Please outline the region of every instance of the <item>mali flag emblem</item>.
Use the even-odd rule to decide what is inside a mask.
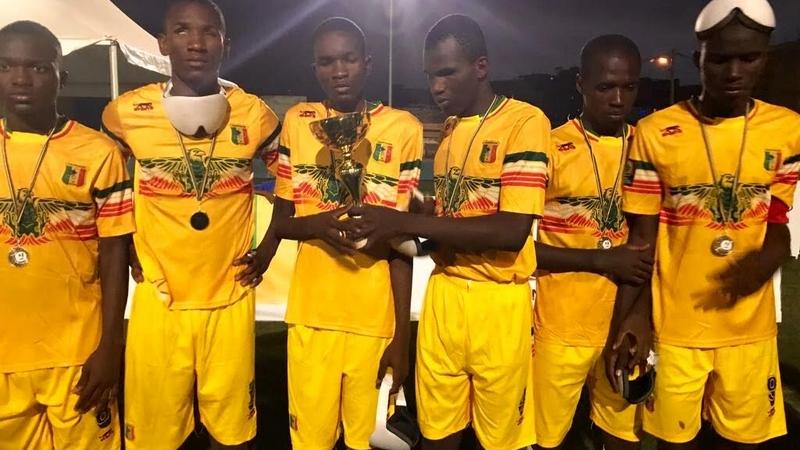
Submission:
[[[249,145],[249,137],[247,129],[245,126],[235,125],[231,125],[231,141],[236,145]]]
[[[393,145],[388,143],[382,142],[378,142],[375,146],[372,157],[376,161],[387,163],[391,161]]]
[[[71,164],[67,164],[64,172],[62,176],[62,181],[64,184],[71,185],[79,187],[84,185],[86,174],[86,167]]]
[[[482,145],[480,156],[480,161],[483,163],[494,163],[497,158],[497,151],[499,146],[498,142],[489,141],[485,141]]]

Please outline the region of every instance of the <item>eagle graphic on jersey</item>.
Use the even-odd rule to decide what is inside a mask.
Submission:
[[[28,189],[19,189],[17,195],[17,205],[24,205],[21,217],[18,216],[19,212],[15,207],[13,199],[9,198],[0,199],[0,215],[4,221],[0,229],[0,233],[5,234],[8,230],[14,238],[23,238],[25,244],[41,244],[51,241],[45,234],[50,231],[72,231],[76,224],[84,223],[88,219],[93,218],[94,207],[93,203],[82,203],[46,198],[39,198],[33,197]]]
[[[465,176],[458,180],[462,170],[458,167],[450,167],[447,176],[434,176],[434,187],[438,198],[445,213],[456,215],[465,210],[472,210],[487,211],[496,209],[499,198],[500,179]]]
[[[588,212],[597,229],[603,232],[609,231],[614,232],[619,232],[623,230],[625,221],[622,213],[621,196],[617,195],[614,188],[606,188],[603,193],[602,202],[599,196],[562,197],[555,199],[559,205],[575,208],[578,211],[573,211],[561,213],[568,217],[574,217],[573,214],[583,217],[585,217]]]
[[[706,214],[710,214],[712,225],[721,226],[725,224],[727,215],[731,214],[727,219],[728,223],[733,224],[740,223],[748,213],[757,214],[767,211],[769,203],[769,189],[767,185],[752,183],[739,183],[735,194],[733,190],[734,178],[733,174],[723,174],[719,181],[716,185],[711,183],[679,186],[670,188],[670,202],[681,217],[698,218]]]
[[[300,182],[301,190],[304,183],[313,183],[313,188],[320,196],[320,209],[328,209],[338,207],[338,205],[351,202],[351,197],[348,191],[336,177],[333,166],[306,164],[299,164],[295,166],[295,171],[301,178]],[[362,187],[363,202],[374,204],[379,204],[383,201],[393,201],[398,183],[397,179],[389,176],[367,172],[363,174]]]
[[[205,164],[208,163],[208,173],[206,183],[206,192],[210,192],[217,188],[228,184],[237,185],[250,182],[251,160],[246,159],[223,157],[214,157],[209,161],[204,151],[195,148],[188,150],[189,158],[189,166],[184,158],[161,158],[143,159],[139,161],[140,166],[145,174],[142,178],[141,183],[157,186],[161,189],[168,188],[178,189],[187,194],[195,194],[195,190],[192,180],[193,176],[199,190],[203,190],[201,187],[205,173]]]

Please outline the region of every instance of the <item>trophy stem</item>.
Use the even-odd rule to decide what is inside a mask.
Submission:
[[[339,176],[346,189],[347,189],[353,201],[354,206],[358,207],[362,207],[362,190],[363,166],[350,158],[344,157],[343,158],[338,170]]]

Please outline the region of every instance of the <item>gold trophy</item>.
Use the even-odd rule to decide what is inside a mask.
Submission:
[[[353,159],[353,150],[365,139],[370,123],[369,114],[360,112],[355,112],[321,120],[310,123],[310,129],[317,139],[327,147],[336,152],[340,157],[334,163],[337,175],[344,185],[353,200],[354,206],[358,207],[362,206],[362,193],[363,165]]]
[[[333,162],[337,176],[344,185],[353,201],[354,206],[362,207],[362,184],[364,172],[364,168],[361,163],[353,159],[353,152],[365,138],[370,125],[370,118],[367,112],[355,112],[311,122],[310,129],[316,138],[339,157]],[[393,239],[390,243],[395,249],[409,256],[415,256],[420,253],[418,240]],[[355,243],[356,249],[364,247],[367,242],[366,238]]]

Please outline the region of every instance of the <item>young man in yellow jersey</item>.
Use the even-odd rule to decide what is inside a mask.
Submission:
[[[632,109],[638,91],[641,57],[636,44],[622,35],[605,35],[590,40],[582,49],[580,70],[576,85],[583,98],[583,110],[580,116],[553,130],[552,135],[553,146],[544,215],[539,226],[539,238],[536,244],[537,266],[537,295],[534,311],[534,396],[537,443],[540,448],[559,448],[570,427],[583,385],[589,385],[591,419],[599,429],[606,450],[637,448],[639,425],[636,408],[615,392],[605,379],[601,355],[608,333],[618,283],[642,284],[650,278],[652,263],[651,251],[626,247],[627,227],[622,213],[621,182],[624,164],[634,135],[634,128],[625,122]]]
[[[621,286],[619,299],[621,316],[627,316],[616,331],[616,340],[626,342],[617,352],[608,352],[609,375],[626,364],[629,343],[635,346],[636,353],[649,346],[649,313],[651,305],[658,359],[653,405],[644,412],[643,429],[658,438],[662,449],[694,449],[702,417],[709,420],[718,436],[717,449],[752,449],[762,442],[787,433],[778,363],[772,274],[790,254],[786,213],[791,205],[800,166],[800,116],[787,109],[750,98],[766,59],[770,34],[775,25],[774,13],[767,1],[712,0],[700,14],[696,27],[699,46],[697,57],[702,83],[702,95],[658,112],[640,121],[625,176],[623,206],[629,218],[631,244],[655,247],[656,263],[651,289]],[[634,364],[644,355],[634,355]]]
[[[434,162],[437,216],[397,213],[387,208],[367,207],[353,213],[362,215],[353,239],[367,238],[369,246],[403,235],[420,236],[434,243],[436,268],[430,279],[419,327],[416,374],[418,415],[426,449],[457,449],[464,429],[471,423],[482,446],[488,450],[521,448],[533,444],[535,437],[530,411],[531,295],[528,280],[536,265],[531,229],[534,217],[543,214],[550,136],[550,120],[535,106],[494,94],[489,81],[489,63],[484,36],[477,22],[463,15],[449,15],[436,22],[426,37],[424,62],[432,97],[449,117]]]
[[[36,22],[14,22],[0,29],[0,168],[0,247],[4,260],[0,267],[3,311],[0,315],[0,449],[43,448],[119,449],[121,444],[116,399],[123,341],[122,323],[127,291],[128,244],[134,227],[131,184],[121,155],[115,144],[104,135],[57,114],[56,103],[60,89],[66,80],[59,41],[49,30]]]
[[[176,0],[168,5],[159,42],[162,53],[170,58],[172,70],[170,82],[147,85],[125,94],[105,107],[102,125],[135,157],[135,213],[138,230],[133,239],[141,273],[134,297],[127,339],[125,384],[125,431],[127,448],[178,448],[193,429],[193,399],[196,391],[200,418],[217,446],[243,446],[256,435],[254,368],[254,286],[260,281],[261,271],[249,270],[247,279],[240,279],[242,263],[248,268],[263,259],[263,249],[250,253],[253,230],[253,158],[260,157],[278,131],[279,123],[272,111],[258,98],[231,84],[219,82],[219,70],[227,45],[224,17],[211,0]]]
[[[411,285],[411,260],[388,247],[378,248],[368,253],[357,251],[347,235],[352,229],[353,219],[340,220],[351,200],[345,196],[345,187],[337,180],[333,158],[337,156],[316,139],[309,126],[312,122],[352,112],[367,112],[370,122],[365,140],[354,150],[353,157],[364,167],[363,202],[406,211],[420,175],[422,151],[422,125],[411,114],[364,99],[364,86],[372,65],[362,30],[349,19],[334,17],[321,23],[313,34],[313,66],[316,77],[326,97],[325,101],[299,103],[287,112],[280,140],[274,215],[267,237],[300,241],[295,270],[290,289],[286,318],[288,325],[288,378],[290,429],[293,448],[299,450],[327,450],[333,448],[338,437],[339,426],[343,424],[345,445],[350,449],[370,449],[369,439],[374,429],[379,384],[388,367],[392,368],[393,382],[392,392],[397,392],[407,375]]]

